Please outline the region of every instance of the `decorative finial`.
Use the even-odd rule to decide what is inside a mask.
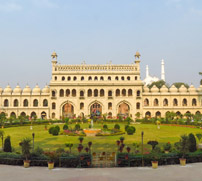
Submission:
[[[134,57],[139,59],[141,55],[139,55],[141,54],[137,51],[135,55],[136,56]]]

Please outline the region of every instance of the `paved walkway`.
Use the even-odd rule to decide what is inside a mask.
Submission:
[[[197,163],[193,164],[188,164],[187,166],[183,167],[179,165],[165,166],[161,166],[157,169],[153,169],[149,167],[145,167],[143,168],[139,167],[127,168],[96,168],[84,169],[62,168],[56,168],[52,170],[48,170],[48,168],[44,167],[36,167],[24,168],[21,166],[14,166],[0,165],[0,181],[22,181],[26,180],[31,181],[123,181],[121,180],[128,181],[202,181],[202,163]]]

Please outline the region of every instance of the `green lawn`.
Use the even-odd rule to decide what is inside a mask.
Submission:
[[[78,140],[78,136],[67,136],[63,135],[55,136],[50,135],[43,125],[33,126],[33,130],[30,130],[30,126],[16,127],[8,128],[4,128],[5,135],[11,135],[11,143],[14,148],[18,151],[20,150],[19,143],[22,138],[28,137],[32,138],[32,133],[35,132],[35,147],[38,146],[42,147],[45,150],[54,150],[60,147],[65,148],[65,143],[72,143],[74,144],[73,148],[73,152],[77,152],[77,146],[79,142]],[[127,134],[123,135],[125,138],[125,145],[133,148],[132,144],[135,142],[137,143],[141,143],[141,132],[144,131],[144,145],[150,140],[157,140],[159,143],[161,145],[166,142],[172,143],[177,142],[182,134],[197,133],[202,133],[202,130],[197,128],[188,128],[180,127],[162,126],[158,130],[156,125],[144,124],[133,125],[136,127],[136,134],[128,136]],[[117,150],[116,142],[121,136],[110,136],[106,137],[85,137],[83,143],[85,147],[90,140],[93,144],[92,147],[93,151],[101,151],[112,152]],[[81,128],[87,128],[89,124],[81,124]],[[102,126],[99,124],[94,124],[94,128],[99,128]],[[124,131],[125,124],[120,124],[122,130]],[[114,124],[107,124],[109,128],[113,128]],[[58,124],[62,131],[63,124]],[[74,124],[71,124],[72,128],[74,127]],[[149,144],[144,146],[149,147]],[[53,125],[49,125],[48,128],[52,126]]]

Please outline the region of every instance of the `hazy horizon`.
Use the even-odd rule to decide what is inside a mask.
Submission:
[[[33,88],[38,83],[41,88],[50,83],[51,75],[51,53],[55,50],[58,55],[58,61],[62,64],[79,64],[84,61],[88,64],[107,64],[110,60],[114,64],[131,64],[134,60],[134,55],[137,50],[141,55],[141,79],[145,79],[145,71],[146,65],[149,65],[150,74],[160,78],[161,68],[161,60],[164,59],[166,80],[170,85],[175,82],[184,82],[190,85],[191,83],[197,88],[202,78],[199,74],[202,70],[202,63],[201,59],[202,55],[202,1],[198,0],[144,0],[140,1],[136,0],[95,0],[29,0],[25,1],[21,0],[0,0],[0,50],[1,56],[0,87],[5,88],[8,82],[13,89],[18,83],[23,89],[27,84]]]

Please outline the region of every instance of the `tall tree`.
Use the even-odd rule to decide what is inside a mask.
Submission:
[[[173,85],[177,88],[179,89],[183,84],[186,88],[189,88],[189,85],[185,83],[181,82],[176,82],[171,85]]]
[[[147,86],[150,88],[152,88],[155,84],[156,86],[156,87],[160,89],[163,85],[167,85],[165,86],[169,87],[167,83],[165,81],[161,80],[153,82],[149,85]]]

